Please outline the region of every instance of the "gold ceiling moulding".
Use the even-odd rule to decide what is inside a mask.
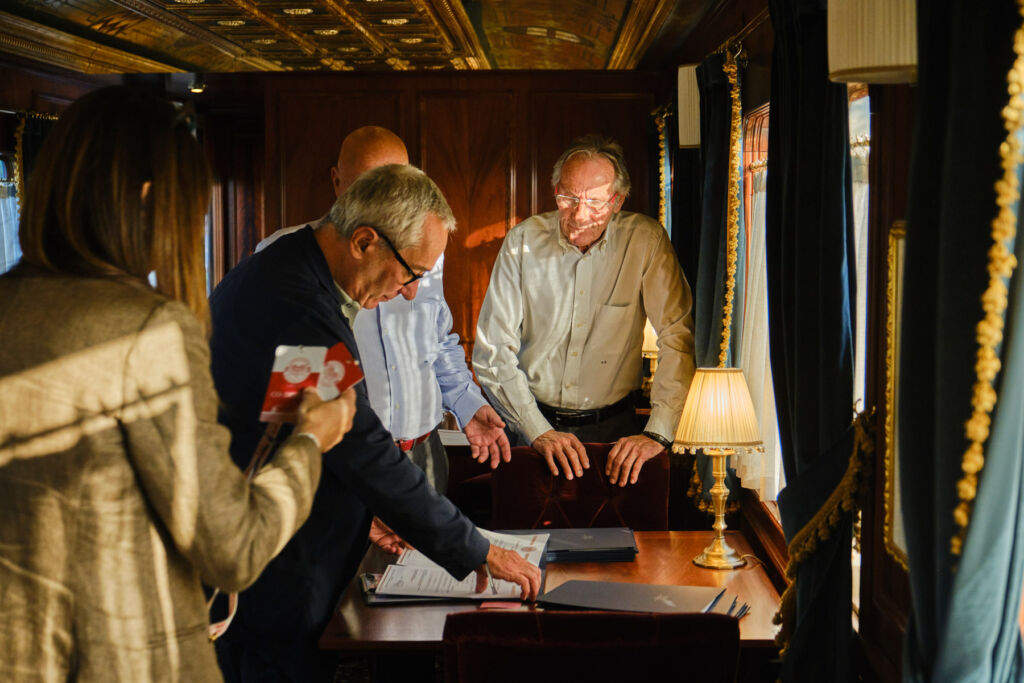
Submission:
[[[421,14],[432,17],[437,23],[437,29],[447,53],[451,56],[452,65],[459,69],[488,69],[492,68],[480,42],[479,38],[460,0],[410,0]],[[464,56],[456,67],[456,55]]]
[[[47,64],[83,73],[97,74],[132,73],[156,73],[183,72],[179,68],[160,62],[144,58],[112,48],[50,28],[42,26],[5,12],[0,12],[0,51]]]
[[[373,29],[347,9],[348,3],[344,7],[336,0],[321,0],[322,5],[330,12],[362,37],[372,51],[376,54],[380,55],[387,52],[387,45],[381,36]]]
[[[280,37],[288,40],[293,43],[307,55],[312,56],[321,55],[325,53],[318,45],[287,26],[270,14],[259,9],[253,0],[222,0],[227,4],[243,11],[248,17],[261,23],[277,32]]]
[[[189,21],[178,12],[166,10],[155,5],[152,0],[109,0],[114,4],[162,25],[175,30],[200,42],[207,47],[214,49],[229,57],[244,68],[236,70],[279,71],[279,66],[260,57],[253,55],[237,44],[217,33]]]
[[[606,67],[610,70],[621,69],[635,69],[652,43],[663,24],[671,14],[673,3],[647,1],[643,2],[638,0],[631,3],[627,16],[623,23],[619,36]]]

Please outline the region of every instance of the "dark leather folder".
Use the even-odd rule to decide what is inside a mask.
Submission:
[[[706,613],[724,592],[724,588],[716,587],[660,585],[597,581],[570,580],[542,595],[537,602],[547,608],[592,609],[619,611],[671,613]]]
[[[535,533],[542,531],[550,535],[544,556],[545,562],[596,562],[633,561],[638,551],[633,531],[624,527],[612,527],[610,528],[550,528],[530,530],[514,530],[501,532],[514,534]]]

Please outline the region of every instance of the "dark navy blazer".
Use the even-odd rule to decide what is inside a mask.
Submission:
[[[357,409],[352,429],[338,446],[323,455],[323,471],[309,519],[253,585],[241,594],[238,615],[225,637],[230,641],[276,648],[283,640],[305,645],[314,644],[367,548],[367,532],[374,513],[404,538],[459,578],[484,562],[489,545],[468,519],[429,485],[422,471],[400,452],[372,409],[364,382],[357,384]],[[277,345],[332,346],[340,340],[358,357],[354,335],[340,310],[341,300],[324,257],[309,227],[279,239],[264,250],[245,259],[224,278],[212,296],[212,373],[222,404],[220,419],[232,432],[231,455],[240,468],[246,467],[265,426],[258,421]]]

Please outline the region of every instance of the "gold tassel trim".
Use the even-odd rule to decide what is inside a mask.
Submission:
[[[725,300],[723,307],[722,335],[718,363],[718,367],[725,367],[730,343],[737,260],[739,225],[740,186],[742,115],[742,105],[737,62],[731,51],[727,49],[723,69],[731,86],[730,164],[728,187],[727,226],[727,266]]]
[[[659,163],[658,167],[659,187],[658,218],[659,223],[664,227],[666,225],[667,213],[666,180],[666,176],[665,172],[666,164],[667,147],[666,140],[666,118],[668,114],[667,109],[660,109],[654,113],[654,121],[658,135],[658,145]]]
[[[872,422],[874,415],[873,410],[859,413],[853,421],[854,441],[846,472],[827,500],[808,523],[796,534],[788,546],[789,559],[785,572],[789,584],[781,597],[779,611],[773,616],[773,623],[781,626],[774,641],[780,648],[780,656],[784,656],[788,648],[795,618],[797,577],[799,566],[817,550],[820,541],[826,541],[841,521],[845,513],[860,507],[867,494],[871,457],[874,453],[873,428]]]
[[[998,212],[991,224],[992,245],[988,253],[989,284],[981,299],[984,317],[976,326],[976,338],[979,345],[975,366],[976,376],[971,403],[972,415],[965,425],[965,433],[969,444],[961,459],[963,476],[957,483],[958,503],[953,511],[955,530],[950,543],[950,551],[955,557],[961,554],[977,490],[979,476],[985,461],[984,445],[990,435],[991,415],[998,398],[993,384],[1002,366],[996,350],[1003,339],[1008,290],[1007,284],[1017,264],[1016,258],[1006,245],[1016,236],[1017,217],[1012,208],[1020,196],[1017,169],[1022,160],[1021,147],[1017,135],[1024,123],[1024,100],[1021,93],[1024,82],[1024,25],[1016,31],[1014,40],[1015,61],[1007,76],[1009,101],[1002,114],[1007,135],[999,150],[1004,177],[995,184]],[[1018,10],[1024,17],[1024,0],[1018,0]]]
[[[58,119],[56,115],[31,112],[18,112],[18,122],[15,132],[15,147],[14,170],[19,216],[21,212],[21,204],[25,195],[25,185],[26,181],[24,163],[23,140],[26,123],[29,118],[36,118],[54,121]]]

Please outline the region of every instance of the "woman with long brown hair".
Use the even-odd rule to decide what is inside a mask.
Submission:
[[[221,679],[207,634],[208,618],[201,583],[237,591],[250,584],[305,520],[320,476],[321,456],[351,428],[354,392],[324,404],[311,392],[303,397],[298,426],[269,463],[249,482],[228,457],[229,433],[217,423],[217,398],[210,376],[203,260],[203,220],[212,183],[202,150],[173,106],[154,96],[121,87],[96,90],[73,104],[49,132],[27,186],[20,231],[23,261],[0,279],[0,681],[215,681]]]

